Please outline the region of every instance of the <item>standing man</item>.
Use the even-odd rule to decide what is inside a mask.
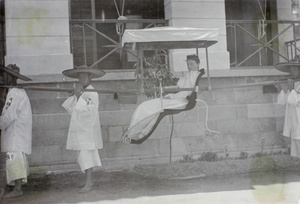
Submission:
[[[4,198],[10,198],[19,196],[23,195],[22,187],[22,183],[27,183],[27,176],[29,175],[28,166],[27,156],[31,154],[32,142],[32,115],[30,102],[28,97],[24,89],[14,88],[9,88],[7,95],[5,104],[2,111],[2,115],[0,117],[1,141],[1,151],[6,153],[6,176],[8,185],[13,185],[14,187],[13,191],[5,195]],[[16,86],[18,77],[20,72],[20,68],[15,65],[8,65],[10,75],[9,73],[7,76],[7,85],[12,86]]]
[[[300,105],[299,107],[300,99],[300,57],[298,56],[289,62],[279,63],[274,67],[280,71],[289,73],[290,75],[286,85],[284,88],[286,89],[288,94],[286,99],[286,108],[285,119],[284,123],[283,136],[289,137],[291,140],[291,146],[290,150],[291,150],[290,154],[291,156],[300,158]]]
[[[82,92],[83,89],[94,89],[91,85],[91,79],[100,77],[106,74],[102,71],[97,69],[81,68],[73,69],[63,71],[63,75],[73,78],[79,79],[79,85],[75,91],[74,95],[71,96],[61,105],[67,110],[71,117],[67,140],[66,149],[77,151],[78,158],[77,159],[82,171],[86,173],[86,182],[84,187],[79,192],[87,192],[91,190],[93,185],[92,178],[93,167],[102,166],[98,150],[103,148],[103,144],[101,130],[99,115],[98,111],[99,101],[97,92]]]

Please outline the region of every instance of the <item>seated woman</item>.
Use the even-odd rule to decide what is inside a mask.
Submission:
[[[137,108],[133,114],[129,127],[124,136],[125,137],[133,139],[138,139],[142,138],[150,132],[152,128],[155,124],[158,118],[160,113],[164,111],[164,109],[184,109],[188,102],[187,98],[193,91],[181,91],[174,94],[169,94],[165,96],[161,99],[162,98],[157,98],[146,101],[140,104]],[[188,73],[183,77],[179,78],[177,84],[178,88],[193,88],[200,73],[199,69],[200,61],[197,55],[187,55],[187,63]]]

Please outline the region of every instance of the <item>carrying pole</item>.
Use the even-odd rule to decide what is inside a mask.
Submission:
[[[207,70],[208,84],[207,90],[211,91],[209,90],[213,89],[211,87],[210,76],[209,71],[209,67],[208,52],[207,41],[205,41],[205,46],[206,58]]]
[[[162,112],[164,108],[163,107],[163,91],[162,82],[162,78],[159,78],[160,90],[160,94],[161,108]]]

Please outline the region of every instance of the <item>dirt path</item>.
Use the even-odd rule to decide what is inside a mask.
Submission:
[[[134,198],[142,196],[151,196],[172,195],[186,193],[208,192],[232,190],[251,190],[251,185],[256,184],[274,182],[272,181],[286,182],[286,171],[300,172],[300,160],[294,159],[287,155],[277,155],[268,157],[252,158],[241,160],[226,160],[214,162],[194,162],[180,163],[176,162],[169,164],[143,165],[128,169],[123,169],[119,171],[100,171],[94,172],[94,190],[85,194],[78,193],[85,181],[85,175],[81,172],[73,172],[61,174],[39,175],[32,175],[28,178],[29,183],[23,187],[24,192],[24,196],[11,200],[3,200],[2,204],[9,203],[76,203],[82,201],[113,200],[123,198]],[[250,172],[252,172],[250,176],[247,175],[247,180],[238,181],[234,181],[239,177],[244,177]],[[7,186],[6,191],[11,191]]]

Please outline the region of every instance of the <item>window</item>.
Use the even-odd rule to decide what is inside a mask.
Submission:
[[[278,55],[277,55],[257,40],[250,36],[247,32],[250,33],[262,42],[267,42],[274,38],[274,36],[278,34],[277,28],[278,24],[264,23],[267,20],[277,20],[277,8],[275,0],[257,0],[253,1],[247,0],[225,0],[225,6],[227,25],[227,47],[230,54],[231,67],[240,66],[270,66],[274,64],[278,61]],[[271,46],[274,50],[278,50],[278,38],[271,42]],[[229,23],[233,20],[236,23]],[[257,52],[256,52],[259,48],[263,48]]]
[[[118,34],[115,22],[108,22],[113,19],[116,20],[120,16],[125,16],[129,19],[164,19],[164,0],[102,0],[71,0],[70,9],[71,7],[71,35],[72,51],[74,58],[74,65],[78,67],[84,65],[90,66],[95,64],[95,67],[106,70],[125,69],[133,68],[134,60],[132,60],[132,56],[128,56],[128,54],[119,48],[120,36]],[[124,26],[131,28],[143,28],[148,25],[132,23],[129,23]],[[85,25],[75,20],[93,20],[91,19],[99,20],[96,22],[85,22]],[[123,7],[123,2],[125,3]]]

